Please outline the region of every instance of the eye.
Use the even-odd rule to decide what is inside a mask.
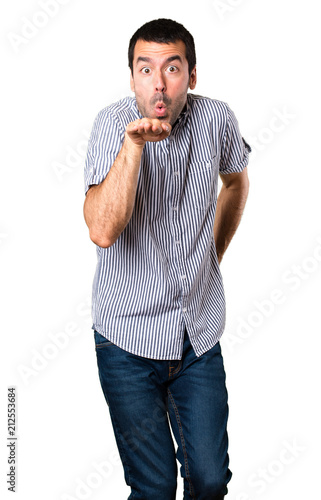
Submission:
[[[150,72],[150,68],[146,67],[142,68],[141,72],[144,74],[149,74]]]
[[[177,67],[173,66],[169,66],[168,69],[169,72],[172,73],[176,72],[177,71]]]

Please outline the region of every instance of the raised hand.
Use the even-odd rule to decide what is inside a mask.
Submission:
[[[144,146],[147,141],[152,142],[157,142],[166,139],[170,135],[172,127],[169,122],[163,122],[157,119],[144,118],[142,119],[138,119],[133,122],[129,123],[126,129],[126,133],[133,143],[140,146]]]

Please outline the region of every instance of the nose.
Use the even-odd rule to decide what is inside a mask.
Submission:
[[[155,90],[158,92],[165,92],[166,90],[166,85],[165,81],[164,76],[161,71],[160,71],[156,73],[155,80]]]

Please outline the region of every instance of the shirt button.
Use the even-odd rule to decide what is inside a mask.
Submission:
[[[187,311],[187,308],[183,308],[182,311],[184,313],[188,312]]]
[[[184,280],[188,279],[187,278],[187,277],[188,276],[184,275],[180,277]]]

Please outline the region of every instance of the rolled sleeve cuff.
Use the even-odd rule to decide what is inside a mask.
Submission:
[[[92,176],[87,179],[86,178],[85,187],[85,194],[87,194],[89,188],[93,185],[97,185],[101,183],[106,177],[108,175],[92,175]]]
[[[243,156],[242,160],[238,163],[232,166],[223,169],[221,170],[220,168],[220,174],[226,175],[224,174],[238,173],[242,172],[249,162],[249,153],[252,151],[250,145],[246,142],[244,138],[242,136],[243,148]]]

